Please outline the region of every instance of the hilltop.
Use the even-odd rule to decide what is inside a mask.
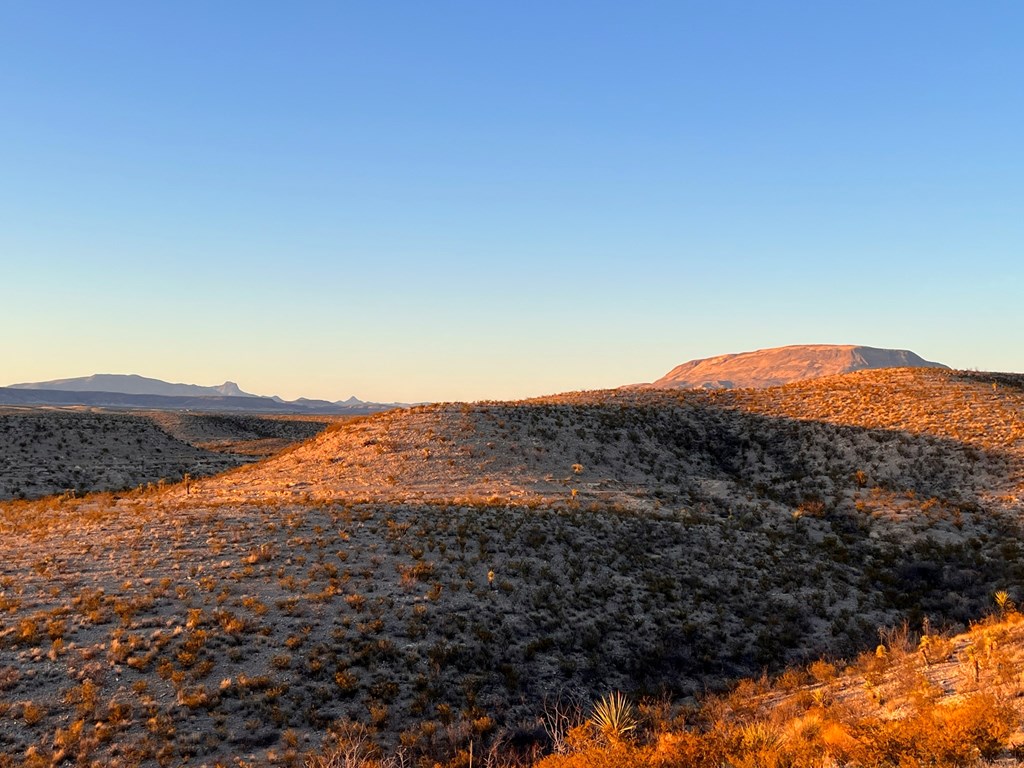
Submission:
[[[898,350],[849,345],[793,345],[689,361],[674,368],[665,375],[648,386],[653,388],[708,389],[759,388],[777,386],[808,379],[872,369],[911,367],[947,367],[939,363],[930,362],[907,350]]]
[[[317,750],[334,722],[362,723],[371,739],[426,765],[464,759],[470,742],[548,751],[544,706],[563,693],[590,702],[611,690],[681,702],[766,670],[780,674],[821,657],[853,659],[878,645],[878,627],[965,627],[990,609],[994,590],[1015,590],[1024,576],[1020,518],[1024,497],[1024,376],[904,368],[861,372],[762,390],[624,390],[573,393],[519,402],[432,405],[368,416],[337,425],[263,462],[151,493],[18,503],[0,506],[0,529],[9,550],[0,568],[0,672],[9,711],[0,722],[0,743],[6,753],[132,764],[246,762],[256,765],[300,764],[303,753]]]
[[[862,372],[764,390],[618,390],[572,393],[524,401],[438,404],[381,414],[339,425],[277,457],[223,478],[211,478],[202,485],[212,498],[237,500],[315,498],[452,504],[463,500],[542,505],[572,500],[641,508],[659,499],[686,503],[705,496],[708,488],[766,487],[778,498],[785,486],[794,505],[804,496],[833,496],[839,505],[849,483],[830,480],[824,495],[815,474],[850,477],[859,470],[874,482],[927,494],[955,492],[968,497],[991,490],[992,477],[964,467],[998,465],[1005,461],[1001,436],[1010,434],[1015,456],[1024,433],[1020,428],[1021,390],[1011,382],[993,390],[991,378],[930,368]],[[949,467],[945,472],[920,464],[919,454]],[[968,447],[975,444],[994,450],[980,453]]]

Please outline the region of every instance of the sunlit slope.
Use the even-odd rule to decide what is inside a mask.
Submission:
[[[722,389],[777,386],[798,381],[871,369],[931,367],[946,368],[943,364],[928,361],[908,350],[887,349],[852,345],[794,345],[734,354],[729,354],[689,361],[676,367],[647,387],[689,389],[689,388]]]
[[[969,485],[980,490],[988,502],[1023,511],[1020,506],[1024,500],[1024,374],[902,369],[890,371],[867,371],[759,391],[744,390],[712,395],[721,404],[754,413],[861,429],[893,431],[935,444],[959,446],[974,476]],[[917,458],[924,464],[926,458],[923,454]]]
[[[908,493],[968,508],[1019,489],[1023,391],[1019,388],[941,370],[898,370],[860,372],[770,389],[719,392],[611,391],[576,393],[513,403],[442,404],[383,414],[337,427],[272,460],[206,482],[201,491],[220,499],[385,499],[393,501],[612,505],[643,509],[655,504],[713,503],[725,507],[755,501],[786,515],[805,503],[836,511],[854,507],[854,496],[871,489],[882,496]]]
[[[912,434],[929,435],[989,449],[1019,449],[1024,447],[1024,375],[923,369],[898,369],[879,371],[868,371],[801,382],[766,390],[744,390],[716,393],[713,397],[717,402],[768,415],[813,420],[860,427],[899,430]]]
[[[574,739],[565,739],[560,753],[539,761],[536,768],[594,768],[604,766],[639,768],[703,768],[710,765],[777,766],[816,768],[823,766],[931,766],[935,768],[959,768],[966,766],[1018,766],[1024,755],[1021,697],[1024,692],[1021,664],[1024,659],[1024,619],[1002,593],[1003,608],[966,632],[951,636],[928,627],[920,633],[905,627],[884,633],[876,650],[865,652],[848,666],[820,659],[806,666],[796,664],[779,677],[742,680],[728,695],[708,698],[683,723],[657,711],[640,721],[628,737],[610,742],[589,729],[579,728]]]

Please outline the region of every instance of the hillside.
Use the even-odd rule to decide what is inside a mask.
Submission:
[[[0,409],[0,499],[35,498],[55,493],[118,490],[166,480],[177,482],[187,473],[195,477],[216,473],[238,465],[242,460],[233,456],[214,453],[174,438],[146,417],[137,415],[34,409]]]
[[[798,381],[865,370],[908,367],[947,367],[940,364],[927,361],[907,350],[897,350],[848,345],[794,345],[689,361],[674,368],[664,376],[647,386],[655,388],[706,389],[760,388],[778,386]]]
[[[186,413],[178,411],[152,411],[144,414],[173,437],[200,448],[214,452],[263,458],[274,454],[293,444],[306,440],[322,431],[331,424],[342,421],[346,417],[325,415],[321,416],[221,413]]]
[[[9,550],[0,570],[5,625],[0,634],[0,664],[9,708],[0,726],[3,751],[149,765],[246,761],[256,765],[298,764],[340,720],[363,723],[372,739],[427,765],[453,759],[472,742],[544,751],[553,747],[543,728],[544,703],[564,694],[591,701],[611,690],[683,700],[743,678],[828,656],[852,658],[877,646],[879,626],[965,626],[989,610],[995,589],[1015,589],[1024,576],[1019,519],[1024,497],[1024,391],[1017,376],[902,369],[864,372],[772,389],[718,392],[637,390],[569,394],[516,403],[437,404],[339,424],[281,455],[222,475],[140,496],[5,504],[0,510],[0,529]]]
[[[309,417],[226,413],[190,413],[163,411],[125,413],[75,409],[9,408],[0,410],[0,499],[37,498],[55,493],[129,490],[141,484],[180,481],[187,472],[193,479],[212,474],[274,454],[323,430],[327,425],[345,419],[340,416]]]
[[[679,717],[661,703],[647,701],[637,707],[627,700],[621,712],[630,719],[628,732],[598,723],[585,703],[565,701],[549,723],[558,741],[557,754],[540,761],[537,768],[595,768],[602,766],[641,768],[704,768],[708,765],[818,767],[823,766],[932,766],[936,768],[989,765],[1018,766],[1024,754],[1020,699],[1024,686],[1019,670],[1024,658],[1024,619],[1001,592],[999,612],[972,626],[969,632],[951,636],[928,627],[920,634],[903,627],[884,633],[878,646],[844,667],[823,659],[804,667],[792,667],[779,677],[742,680],[728,695],[708,697]]]
[[[549,505],[573,501],[642,509],[656,502],[694,503],[711,499],[725,503],[753,488],[771,489],[771,498],[793,506],[815,497],[842,511],[865,484],[925,496],[959,494],[967,504],[1016,479],[1022,439],[1019,387],[996,386],[980,376],[925,369],[864,372],[766,390],[718,391],[621,390],[575,393],[512,403],[441,404],[382,414],[336,427],[278,457],[225,478],[212,478],[200,486],[214,500],[237,500],[310,498],[443,503],[474,502]],[[851,478],[864,472],[859,486]]]

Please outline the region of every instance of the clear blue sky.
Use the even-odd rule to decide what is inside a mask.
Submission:
[[[1024,6],[1010,2],[360,2],[0,2],[0,384],[111,371],[205,384],[234,379],[247,391],[286,396],[411,400],[515,397],[652,380],[685,359],[793,343],[855,343],[906,348],[957,367],[1024,371]]]

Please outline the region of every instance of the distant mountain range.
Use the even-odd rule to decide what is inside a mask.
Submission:
[[[62,406],[79,405],[120,408],[362,415],[412,405],[407,403],[382,403],[362,401],[354,397],[336,401],[304,398],[288,401],[276,396],[266,397],[245,392],[233,381],[214,386],[174,383],[137,375],[95,374],[85,377],[15,384],[0,388],[0,405],[43,405]],[[851,345],[793,345],[689,361],[676,367],[652,383],[632,385],[641,388],[668,389],[711,389],[760,388],[868,369],[911,367],[947,368],[944,364],[928,361],[910,351]]]
[[[852,345],[793,345],[689,361],[674,368],[662,377],[650,384],[639,386],[662,389],[718,389],[770,387],[805,380],[869,369],[913,367],[949,368],[942,364],[928,361],[908,350],[885,349]]]
[[[95,374],[90,376],[29,383],[11,384],[8,388],[19,389],[76,392],[108,392],[139,395],[151,395],[181,397],[209,396],[248,397],[258,397],[242,391],[235,382],[228,381],[218,386],[203,386],[190,384],[172,383],[133,374]]]
[[[0,405],[84,405],[98,407],[133,408],[148,408],[166,410],[219,410],[269,412],[362,415],[409,405],[402,403],[386,403],[366,402],[352,396],[346,400],[332,401],[302,398],[288,402],[276,396],[266,397],[244,392],[235,382],[227,381],[217,386],[206,386],[168,382],[132,374],[95,374],[90,376],[38,382],[20,383],[0,388]]]

